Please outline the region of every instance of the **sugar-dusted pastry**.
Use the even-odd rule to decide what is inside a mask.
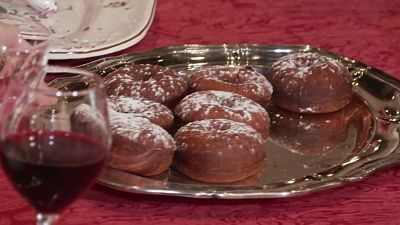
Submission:
[[[192,122],[180,128],[177,132],[174,137],[176,141],[177,149],[174,161],[174,167],[183,174],[195,180],[213,183],[226,183],[238,181],[249,177],[261,171],[265,165],[266,152],[264,144],[264,140],[258,132],[246,124],[224,119],[211,119]]]
[[[264,139],[268,138],[269,128],[269,117],[267,111],[260,105],[254,101],[235,93],[220,91],[201,91],[199,92],[195,92],[187,96],[179,103],[175,109],[176,116],[186,123],[199,120],[208,119],[227,119],[239,122],[243,122],[252,127],[261,134]]]
[[[213,67],[208,67],[195,72],[189,77],[189,84],[190,88],[196,91],[213,90],[217,90],[231,92],[239,94],[248,98],[264,106],[268,105],[270,101],[273,89],[269,81],[261,74],[255,71],[242,67],[231,67],[215,66]]]
[[[119,69],[107,75],[104,79],[107,94],[111,96],[125,96],[141,98],[161,103],[169,106],[174,105],[185,95],[187,88],[187,81],[174,71],[158,65],[142,64],[134,64]]]
[[[324,113],[337,111],[341,109],[351,102],[352,98],[352,78],[347,69],[338,61],[332,58],[315,53],[293,53],[280,58],[271,66],[266,75],[274,88],[273,100],[274,104],[289,111],[305,113]]]

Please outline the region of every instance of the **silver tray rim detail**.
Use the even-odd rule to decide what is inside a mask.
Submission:
[[[97,183],[115,190],[133,193],[174,196],[196,198],[240,199],[263,198],[282,198],[308,194],[362,180],[377,170],[392,166],[400,162],[399,144],[400,140],[398,130],[400,123],[400,116],[383,116],[372,112],[375,120],[383,121],[392,127],[394,145],[388,146],[369,145],[364,148],[382,148],[369,154],[361,154],[320,174],[313,174],[299,182],[292,183],[288,182],[263,186],[230,186],[208,185],[168,184],[168,182],[141,177],[128,173],[107,167],[102,175],[98,178]],[[91,71],[97,72],[102,76],[130,62],[166,54],[180,54],[184,53],[197,54],[205,54],[214,51],[224,51],[236,53],[239,59],[243,49],[288,53],[297,51],[310,52],[318,52],[336,59],[353,68],[353,77],[369,76],[399,91],[400,87],[400,80],[378,69],[358,61],[332,52],[327,50],[313,47],[309,45],[273,45],[251,44],[232,44],[210,45],[188,44],[164,47],[100,59],[84,64],[78,67]],[[119,180],[124,177],[132,178],[136,182],[144,183],[144,185],[132,185]],[[72,80],[55,79],[52,83],[58,85]],[[375,121],[372,136],[376,136],[376,125]],[[400,106],[395,108],[400,111]]]

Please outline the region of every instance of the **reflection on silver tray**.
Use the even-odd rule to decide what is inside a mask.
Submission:
[[[305,45],[299,46],[242,44],[244,45],[190,45],[161,48],[149,51],[102,59],[82,66],[87,69],[98,72],[103,76],[118,68],[130,63],[147,63],[163,65],[173,69],[183,76],[200,67],[212,65],[247,65],[264,74],[276,59],[291,52],[301,51],[306,52],[317,52],[337,59],[346,65],[354,78],[354,91],[358,97],[346,108],[333,114],[314,116],[302,116],[281,111],[273,108],[269,109],[271,120],[271,136],[266,144],[267,156],[266,168],[261,173],[242,182],[221,185],[201,183],[187,179],[172,169],[166,173],[149,179],[107,167],[97,182],[111,188],[128,192],[203,198],[273,198],[300,195],[360,180],[379,168],[395,164],[400,161],[398,128],[400,119],[400,82],[381,71],[354,60],[330,52]],[[57,80],[56,85],[62,85],[71,82],[71,80]],[[329,121],[334,121],[335,125],[330,125]]]

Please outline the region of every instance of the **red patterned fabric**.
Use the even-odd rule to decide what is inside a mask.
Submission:
[[[337,0],[333,1],[313,0],[169,0],[159,0],[154,22],[148,34],[139,44],[116,54],[145,50],[157,47],[189,43],[216,44],[222,43],[305,44],[327,49],[362,61],[400,78],[400,0]],[[95,186],[80,199],[65,211],[59,224],[72,225],[94,224],[115,225],[140,224],[209,225],[242,224],[294,225],[367,224],[400,225],[400,166],[375,173],[364,181],[304,196],[282,199],[235,200],[195,199],[129,194]],[[34,224],[34,212],[14,191],[0,171],[0,225]],[[90,60],[67,61],[62,64],[79,64]]]

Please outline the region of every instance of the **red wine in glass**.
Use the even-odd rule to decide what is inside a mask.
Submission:
[[[44,213],[57,213],[61,211],[73,202],[95,179],[103,167],[108,149],[106,149],[90,137],[82,134],[59,131],[28,131],[9,135],[2,143],[1,158],[3,167],[7,175],[15,187],[30,203],[37,211]]]

